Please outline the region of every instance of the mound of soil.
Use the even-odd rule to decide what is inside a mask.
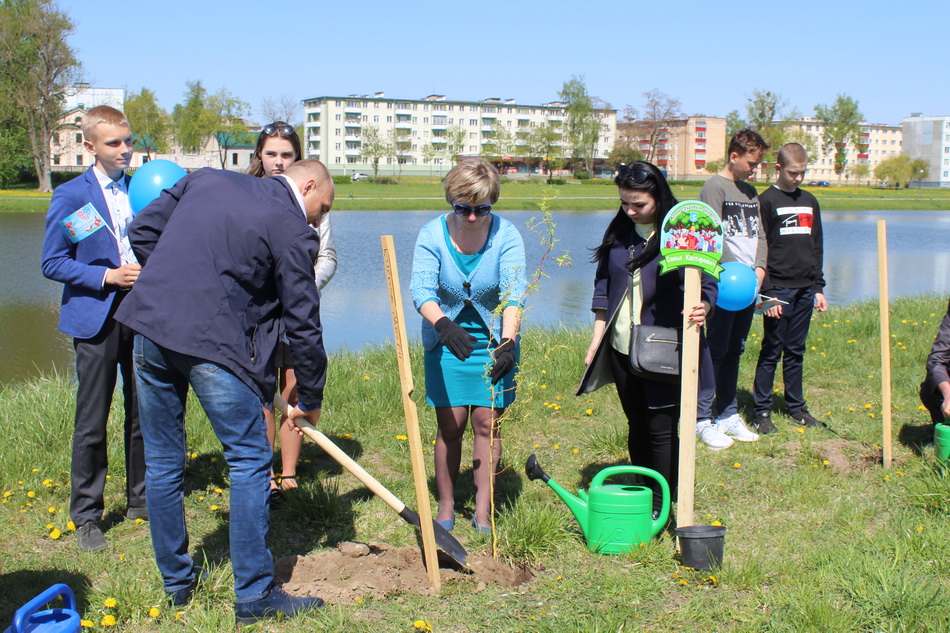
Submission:
[[[361,597],[382,598],[390,594],[409,592],[425,595],[432,595],[432,589],[425,569],[421,550],[413,547],[395,548],[383,543],[360,544],[356,543],[342,543],[337,549],[304,556],[289,556],[277,560],[275,564],[275,577],[288,590],[299,596],[318,596],[330,603],[353,604]],[[440,574],[443,583],[453,579],[475,579],[477,592],[489,584],[509,587],[519,585],[535,577],[528,568],[514,569],[490,557],[468,556],[469,570],[441,568]]]
[[[880,449],[876,449],[860,442],[839,438],[812,442],[811,447],[820,459],[828,461],[828,467],[842,474],[846,474],[856,470],[865,470],[880,465],[882,458],[882,453]],[[794,441],[783,444],[779,447],[794,455],[802,451],[802,442]]]

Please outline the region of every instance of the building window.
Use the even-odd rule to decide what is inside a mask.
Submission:
[[[335,116],[335,120],[340,121],[341,119],[341,114],[337,113]]]
[[[352,164],[358,163],[359,161],[357,156],[347,156],[347,163]]]
[[[338,164],[342,162],[341,159],[342,158],[338,156],[336,157],[335,158],[335,163],[339,163]]]
[[[59,165],[60,163],[60,155],[54,155],[53,158],[53,164],[55,165]]]
[[[83,155],[81,154],[77,154],[76,157],[76,165],[83,165]]]
[[[232,165],[236,166],[236,165],[240,164],[238,162],[238,153],[234,152],[232,154]]]
[[[335,143],[335,148],[336,150],[340,150],[341,148],[341,144],[339,143]]]
[[[83,140],[82,135],[81,133],[76,133],[75,136],[75,141],[77,144],[81,144]]]
[[[391,123],[392,121],[392,116],[390,115],[388,115],[386,121],[387,123]]]
[[[336,128],[335,130],[335,134],[336,136],[340,136],[341,134],[341,130],[340,128]]]

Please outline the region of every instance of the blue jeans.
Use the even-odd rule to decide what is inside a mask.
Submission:
[[[248,602],[262,598],[273,579],[273,560],[266,542],[269,525],[269,482],[272,453],[266,437],[261,399],[236,376],[220,365],[166,349],[137,333],[133,350],[141,425],[145,443],[146,493],[153,547],[166,592],[173,593],[188,586],[194,578],[194,562],[189,553],[189,541],[184,512],[184,481],[186,458],[186,441],[184,425],[185,401],[190,383],[223,447],[230,474],[230,548],[237,603]]]
[[[715,405],[711,407],[712,393],[700,393],[699,411],[712,410],[715,418],[723,418],[738,413],[737,394],[737,387],[741,355],[744,353],[746,340],[751,327],[754,314],[754,304],[740,311],[730,311],[717,308],[706,324],[706,339],[710,351],[715,379]]]

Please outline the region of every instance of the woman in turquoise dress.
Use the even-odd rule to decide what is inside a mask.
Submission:
[[[435,449],[435,470],[439,496],[438,522],[448,530],[454,527],[454,491],[461,464],[463,434],[470,419],[474,435],[473,468],[476,492],[473,524],[478,532],[490,532],[491,484],[501,455],[500,418],[515,398],[515,375],[519,352],[518,327],[526,287],[524,242],[514,224],[490,212],[499,195],[499,174],[485,159],[473,158],[456,165],[447,175],[444,182],[446,200],[454,210],[431,221],[422,228],[415,245],[411,289],[414,305],[423,317],[422,330],[427,404],[435,408],[438,427]]]

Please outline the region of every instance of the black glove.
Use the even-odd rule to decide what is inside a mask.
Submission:
[[[508,338],[503,338],[500,344],[493,350],[492,355],[495,361],[489,375],[492,381],[492,385],[496,385],[503,377],[511,371],[515,364],[515,345],[513,340]]]
[[[470,356],[474,348],[477,339],[469,334],[460,326],[445,315],[435,323],[434,327],[438,331],[441,343],[447,347],[458,359],[464,361]]]

